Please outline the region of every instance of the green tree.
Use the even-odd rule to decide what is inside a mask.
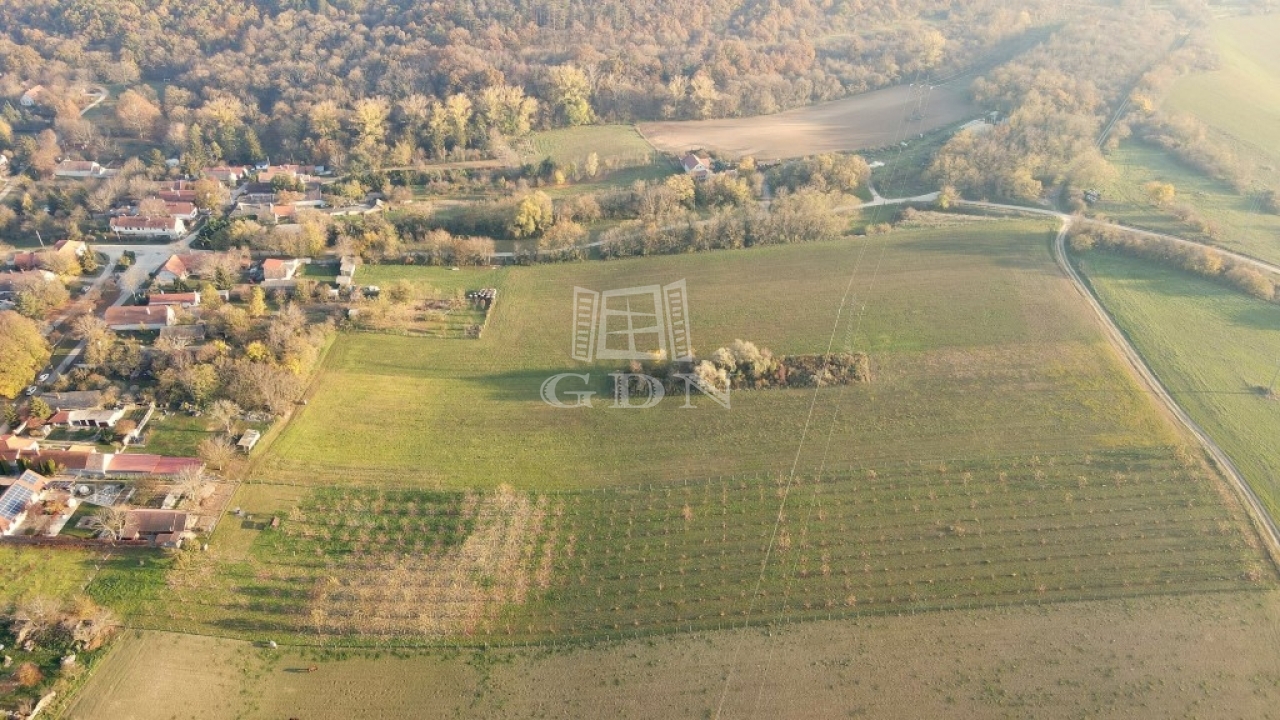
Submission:
[[[1150,202],[1157,207],[1163,207],[1169,204],[1174,198],[1176,194],[1176,189],[1174,185],[1166,182],[1152,181],[1145,186]]]
[[[21,392],[51,357],[48,344],[36,323],[12,311],[0,311],[0,396],[14,398]]]
[[[561,65],[550,68],[548,76],[549,82],[549,97],[558,121],[571,126],[587,124],[593,121],[595,116],[590,101],[591,89],[590,82],[586,75],[580,68],[570,65]]]
[[[264,316],[267,312],[266,298],[266,294],[264,290],[261,286],[255,286],[252,290],[249,299],[247,303],[246,310],[250,318],[256,318]]]
[[[46,401],[39,397],[35,397],[28,406],[28,412],[30,416],[43,420],[53,415],[53,410]]]
[[[533,237],[541,233],[554,222],[554,213],[553,204],[549,196],[542,192],[538,191],[525,196],[516,205],[508,229],[511,236],[516,238]]]

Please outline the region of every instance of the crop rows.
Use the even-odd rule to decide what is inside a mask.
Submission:
[[[510,498],[498,506],[488,494],[358,489],[316,491],[290,513],[278,533],[264,533],[254,549],[255,562],[225,568],[224,592],[189,595],[181,611],[192,619],[329,643],[419,644],[425,642],[542,643],[867,614],[1168,593],[1207,592],[1261,585],[1273,577],[1249,528],[1209,471],[1184,453],[1157,449],[929,467],[914,464],[814,478],[736,477]],[[496,507],[520,509],[515,522],[493,520]]]

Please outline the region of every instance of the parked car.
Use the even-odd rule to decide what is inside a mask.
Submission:
[[[43,372],[38,377],[38,381],[42,383],[47,382],[50,376],[50,372]]]
[[[25,388],[25,395],[30,396],[34,395],[38,389],[37,385],[33,385]]]

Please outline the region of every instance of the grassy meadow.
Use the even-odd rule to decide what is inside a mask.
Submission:
[[[1275,517],[1280,509],[1280,401],[1266,399],[1258,389],[1269,385],[1280,366],[1280,308],[1185,273],[1138,260],[1106,253],[1090,253],[1080,261],[1101,300],[1176,400],[1230,456]]]
[[[1118,171],[1113,181],[1102,189],[1105,198],[1093,208],[1094,212],[1123,223],[1188,238],[1275,263],[1280,263],[1280,216],[1262,212],[1257,197],[1238,194],[1224,182],[1211,178],[1181,162],[1160,148],[1137,141],[1126,141],[1107,158]],[[1186,204],[1224,231],[1217,240],[1197,233],[1195,229],[1180,221],[1166,208],[1159,208],[1150,203],[1145,185],[1151,181],[1169,182],[1175,186],[1177,193],[1174,204]]]
[[[1266,717],[1278,701],[1274,650],[1268,642],[1280,621],[1275,593],[1242,592],[1009,607],[803,624],[766,631],[722,631],[603,643],[593,648],[409,652],[348,652],[285,647],[273,651],[242,641],[152,632],[130,632],[115,646],[61,717],[96,720],[130,717],[143,706],[151,717],[198,717],[215,720],[298,717],[708,718],[720,709],[725,717],[826,718],[1014,717],[1065,718],[1201,717],[1208,718]],[[156,682],[155,667],[165,667],[165,682]]]
[[[309,401],[253,466],[254,481],[316,485],[361,484],[412,487],[563,489],[776,472],[783,469],[862,468],[884,461],[934,461],[1174,444],[1176,440],[1121,366],[1055,267],[1048,251],[1048,224],[1013,221],[903,232],[887,236],[727,252],[521,268],[504,272],[395,268],[397,277],[420,271],[423,285],[448,289],[451,282],[498,287],[499,295],[482,340],[448,341],[366,334],[341,335],[319,371]],[[546,406],[538,396],[542,380],[557,372],[591,372],[593,389],[604,394],[606,374],[620,365],[588,367],[570,359],[572,288],[610,289],[669,282],[687,279],[693,347],[703,355],[740,337],[783,354],[850,349],[870,353],[876,379],[867,385],[812,392],[804,389],[735,392],[730,410],[695,398],[698,409],[683,409],[674,397],[645,412],[607,408],[607,392],[590,408],[565,409]],[[813,430],[801,444],[806,419]]]
[[[448,340],[361,333],[341,334],[325,359],[307,404],[255,461],[235,502],[250,515],[222,522],[205,552],[175,557],[161,592],[139,590],[118,600],[134,627],[339,646],[416,647],[432,643],[545,644],[842,617],[1272,587],[1275,578],[1232,495],[1132,381],[1049,256],[1049,225],[1036,221],[992,221],[799,246],[502,270],[383,267],[380,279],[408,279],[442,293],[483,285],[500,288],[488,329],[480,340]],[[875,379],[865,386],[734,392],[731,410],[697,398],[695,410],[672,398],[647,411],[548,408],[537,396],[542,379],[553,372],[590,370],[601,378],[611,367],[575,368],[569,357],[572,287],[606,289],[687,280],[693,343],[704,352],[743,336],[783,354],[854,348],[871,353]]]
[[[590,125],[533,132],[521,142],[521,161],[537,163],[548,157],[561,166],[584,163],[589,152],[596,152],[602,169],[649,165],[654,164],[656,152],[634,127],[629,125]]]
[[[1280,14],[1242,16],[1220,19],[1213,24],[1212,33],[1220,63],[1219,69],[1184,77],[1175,85],[1165,103],[1169,109],[1194,115],[1236,146],[1238,156],[1252,166],[1259,179],[1274,187],[1280,183],[1280,47],[1274,40],[1280,36]]]
[[[92,553],[75,550],[36,548],[11,545],[0,547],[0,611],[4,611],[20,601],[38,596],[45,596],[53,598],[67,598],[78,594],[95,572],[95,565],[103,558],[103,553]]]

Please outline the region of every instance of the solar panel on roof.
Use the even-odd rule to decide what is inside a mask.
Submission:
[[[0,499],[0,517],[10,520],[15,519],[26,507],[31,501],[34,495],[32,489],[23,485],[15,484]]]

